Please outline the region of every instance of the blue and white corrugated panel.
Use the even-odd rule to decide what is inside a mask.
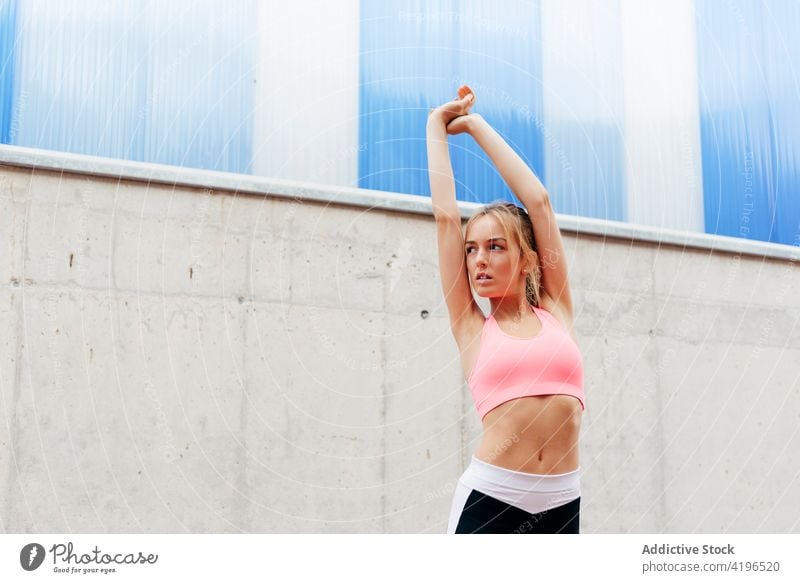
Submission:
[[[347,186],[358,186],[359,118],[358,85],[359,7],[358,0],[307,0],[303,2],[258,2],[256,76],[253,117],[254,134],[253,171],[257,175]]]
[[[789,244],[800,243],[800,179],[798,175],[800,98],[800,41],[795,34],[800,26],[800,5],[794,0],[777,0],[766,3],[743,0],[730,0],[724,4],[709,0],[697,0],[698,61],[706,232]]]
[[[252,141],[252,89],[255,59],[254,36],[255,0],[236,0],[223,4],[209,0],[177,0],[167,3],[145,0],[134,2],[35,0],[17,0],[17,36],[14,96],[19,127],[11,143],[23,146],[237,172],[250,172]]]
[[[16,36],[16,0],[0,0],[0,143],[12,143],[14,136],[13,120],[15,64],[15,57],[14,44]]]
[[[642,225],[696,232],[703,232],[703,205],[702,162],[700,142],[696,56],[696,38],[693,0],[621,0],[623,74],[624,78],[624,148],[626,164],[626,183],[627,221]]]
[[[437,1],[424,3],[409,1],[388,3],[363,0],[361,6],[360,128],[359,139],[363,146],[360,157],[360,187],[418,194],[429,194],[425,141],[425,127],[429,109],[455,97],[458,86],[466,82],[476,91],[477,109],[538,172],[543,172],[541,134],[535,127],[542,114],[541,83],[541,58],[536,46],[539,34],[540,14],[539,2],[519,1],[505,3],[502,12],[486,2]],[[472,201],[511,200],[511,194],[486,157],[469,136],[451,137],[451,154],[458,199]]]
[[[553,205],[558,212],[615,220],[626,220],[625,197],[626,192],[623,67],[619,0],[598,3],[588,0],[544,0],[543,5],[543,41],[541,50],[544,61],[542,87],[545,103],[543,129],[547,136],[546,169],[542,180],[552,195]]]
[[[499,12],[492,3],[474,0],[302,2],[236,0],[223,4],[212,1],[134,2],[34,0],[0,0],[0,142],[25,146],[424,195],[428,194],[425,131],[428,109],[453,97],[460,83],[476,89],[478,110],[542,178],[558,212],[691,231],[701,231],[790,244],[800,242],[800,99],[800,39],[800,5],[796,1],[702,0],[510,0]],[[491,162],[470,137],[451,137],[452,158],[459,199],[482,202],[514,198]]]

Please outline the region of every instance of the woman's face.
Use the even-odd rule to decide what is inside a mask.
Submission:
[[[471,224],[465,238],[466,264],[472,286],[480,297],[501,297],[512,294],[524,292],[525,275],[522,271],[524,267],[520,255],[519,245],[514,241],[507,238],[499,221],[493,215],[484,215]],[[490,278],[484,279],[478,277],[484,273]]]

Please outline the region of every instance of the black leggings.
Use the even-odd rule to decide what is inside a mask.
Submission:
[[[473,489],[469,495],[463,509],[454,534],[579,534],[580,510],[580,496],[566,504],[533,514]]]

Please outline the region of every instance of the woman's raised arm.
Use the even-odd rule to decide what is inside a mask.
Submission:
[[[455,184],[447,145],[448,123],[454,119],[464,118],[475,98],[465,85],[459,89],[459,98],[433,110],[430,114],[427,125],[428,162],[433,210],[436,220],[441,283],[448,310],[452,332],[460,347],[467,336],[475,336],[469,333],[477,322],[483,322],[483,316],[473,296],[466,265],[464,239],[461,228],[461,218],[455,195]]]
[[[455,182],[449,153],[448,144],[447,124],[457,117],[466,115],[474,102],[474,95],[465,85],[458,89],[459,98],[434,109],[430,112],[427,123],[427,145],[428,169],[433,212],[436,219],[460,217],[460,213],[456,202]]]
[[[544,292],[554,300],[565,317],[571,322],[573,318],[573,303],[568,278],[568,267],[560,232],[548,192],[535,174],[521,158],[489,124],[479,114],[470,114],[454,123],[466,124],[465,128],[491,159],[508,186],[526,208],[533,224],[534,236],[542,270],[542,287]]]
[[[471,114],[463,121],[468,121],[468,131],[479,145],[490,158],[512,192],[524,205],[529,210],[541,201],[548,193],[540,180],[524,161],[488,123],[480,114]]]

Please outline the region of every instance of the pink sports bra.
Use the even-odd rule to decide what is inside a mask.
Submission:
[[[583,385],[583,366],[580,350],[563,324],[547,311],[531,305],[543,328],[536,337],[522,338],[509,335],[502,331],[492,314],[487,317],[483,327],[478,357],[467,381],[481,420],[492,409],[510,400],[526,396],[560,394],[571,395],[578,399],[585,411],[585,395]]]

